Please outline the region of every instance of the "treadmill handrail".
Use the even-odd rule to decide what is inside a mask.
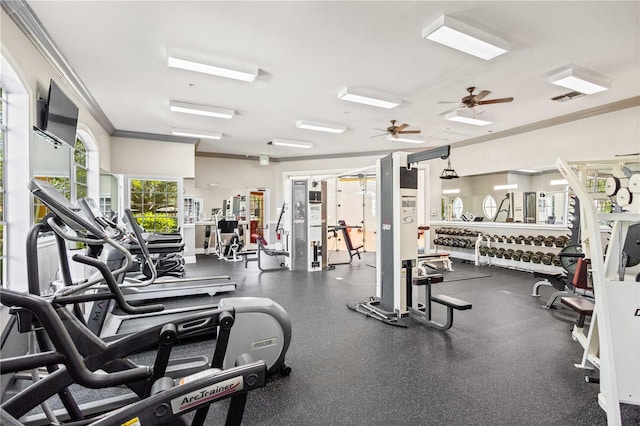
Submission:
[[[74,254],[72,260],[97,268],[104,279],[109,289],[115,296],[116,303],[121,310],[129,314],[140,314],[156,312],[164,310],[164,306],[161,304],[138,306],[133,306],[127,303],[119,285],[116,282],[113,274],[105,263],[98,259],[78,254]]]

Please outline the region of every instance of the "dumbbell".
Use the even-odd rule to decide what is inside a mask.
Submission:
[[[525,253],[521,250],[516,250],[512,255],[512,260],[519,261],[521,260],[522,254]]]
[[[545,265],[551,265],[552,263],[553,257],[555,256],[554,253],[547,253],[541,256],[541,263]]]
[[[504,252],[507,251],[503,248],[499,248],[495,253],[495,257],[498,258],[503,258]]]
[[[504,252],[503,257],[506,259],[512,259],[513,255],[516,252],[512,249],[508,249]]]
[[[487,256],[492,257],[494,257],[497,250],[495,247],[492,247],[487,250]]]
[[[521,254],[521,261],[526,262],[530,262],[531,260],[531,254],[533,254],[529,251],[528,251]]]
[[[538,235],[537,237],[533,237],[532,240],[533,245],[538,246],[542,246],[545,238],[543,235]]]
[[[544,253],[538,251],[531,256],[531,262],[537,264],[541,263],[542,258],[544,255]]]
[[[487,255],[488,247],[484,246],[481,246],[479,249],[479,253],[481,256],[485,256]]]
[[[568,240],[568,238],[564,236],[560,236],[555,239],[554,243],[556,247],[564,247],[566,244]]]
[[[543,245],[546,247],[551,247],[553,246],[555,241],[555,237],[553,236],[547,236],[543,241]]]
[[[558,267],[562,266],[561,265],[560,257],[556,255],[552,258],[552,265]]]

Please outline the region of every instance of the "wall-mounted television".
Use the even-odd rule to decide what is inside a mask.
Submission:
[[[67,144],[74,148],[75,144],[79,109],[64,93],[58,85],[51,79],[47,99],[43,100],[44,105],[41,105],[40,118],[38,126],[35,130],[43,132],[47,136],[58,142]]]

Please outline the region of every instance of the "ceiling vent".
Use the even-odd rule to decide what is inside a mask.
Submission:
[[[585,94],[580,92],[574,91],[573,91],[551,98],[551,100],[559,102],[564,102],[568,101],[584,96]]]

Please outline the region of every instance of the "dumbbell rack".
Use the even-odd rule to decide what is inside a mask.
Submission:
[[[558,254],[569,239],[562,235],[557,237],[540,235],[535,236],[531,235],[526,237],[522,235],[514,236],[504,236],[492,235],[487,233],[480,236],[476,245],[476,266],[491,265],[533,272],[540,272],[552,274],[558,274],[563,271]]]
[[[590,194],[585,186],[585,173],[587,166],[576,165],[578,176],[564,160],[558,159],[556,165],[580,200],[582,214],[581,225],[581,238],[585,256],[591,260],[590,274],[596,298],[594,311],[586,340],[579,339],[584,348],[583,361],[578,367],[586,368],[590,365],[600,369],[600,392],[597,403],[607,412],[607,423],[611,425],[621,424],[620,403],[640,405],[640,337],[640,284],[625,268],[622,254],[629,226],[640,223],[640,198],[633,200],[634,195],[640,197],[640,180],[637,173],[632,176],[627,187],[619,185],[608,196],[617,196],[616,203],[623,208],[623,213],[597,214]],[[599,230],[601,221],[613,222],[611,236],[605,256]],[[621,160],[610,165],[610,172],[620,180],[624,175]],[[615,193],[624,188],[622,198]],[[640,157],[636,156],[631,160],[640,163]]]
[[[451,222],[435,221],[430,223],[432,235],[436,237],[432,240],[436,250],[443,249],[449,252],[451,257],[471,261],[478,265],[492,265],[531,272],[560,273],[564,270],[560,266],[546,265],[542,263],[524,262],[520,260],[516,260],[492,257],[481,254],[488,248],[503,249],[506,253],[510,248],[514,252],[521,250],[523,254],[530,250],[534,254],[539,251],[544,255],[550,253],[554,255],[559,253],[562,247],[550,247],[544,246],[544,242],[539,246],[522,242],[514,242],[520,237],[534,239],[544,233],[544,237],[565,238],[569,232],[567,225],[530,224],[522,223],[470,222],[460,222],[459,225]],[[473,245],[464,247],[439,244],[435,241],[441,237],[452,239],[473,239]],[[446,234],[451,227],[469,231],[469,235],[450,235]],[[498,240],[503,237],[503,241]]]
[[[475,260],[474,252],[480,232],[466,228],[456,227],[443,227],[434,229],[437,237],[433,240],[437,253],[441,246],[450,253],[450,255],[459,259],[473,261]]]

